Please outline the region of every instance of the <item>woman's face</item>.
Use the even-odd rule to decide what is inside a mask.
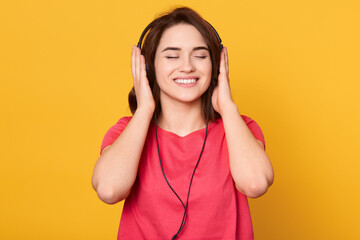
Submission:
[[[187,24],[179,24],[169,28],[164,31],[155,54],[155,67],[156,79],[160,89],[160,99],[162,103],[165,101],[177,101],[189,103],[196,101],[201,101],[201,96],[209,87],[211,79],[212,67],[209,50],[204,39],[198,30],[194,26]]]

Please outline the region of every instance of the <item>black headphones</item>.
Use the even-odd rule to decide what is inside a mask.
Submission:
[[[147,32],[148,32],[152,25],[156,20],[155,20],[148,24],[148,25],[143,31],[138,42],[137,47],[141,49],[142,43],[145,36]],[[219,35],[215,29],[210,23],[206,21],[209,26],[211,27],[217,38],[218,39],[220,52],[220,54],[223,48],[222,41]],[[146,71],[148,74],[148,66],[146,62]]]
[[[184,209],[184,213],[183,215],[181,224],[176,234],[171,238],[172,240],[176,238],[180,233],[183,229],[185,225],[187,216],[187,209],[190,192],[191,186],[195,172],[201,158],[205,145],[208,134],[209,116],[210,108],[211,104],[209,104],[209,107],[206,122],[206,129],[204,141],[202,147],[199,158],[198,159],[192,174],[189,186],[189,188],[187,196],[186,204],[184,204],[184,203],[172,187],[169,182],[165,174],[161,160],[160,153],[159,143],[158,140],[156,114],[154,115],[155,117],[155,131],[157,146],[158,155],[161,169],[165,179],[168,185],[172,191],[176,196],[178,198]],[[142,42],[144,37],[151,27],[154,22],[153,20],[147,27],[146,27],[142,33],[138,43],[137,46],[141,49]],[[223,48],[222,41],[214,27],[209,23],[207,22],[212,29],[216,36],[219,42],[220,54]],[[148,74],[148,66],[146,63],[146,71]]]

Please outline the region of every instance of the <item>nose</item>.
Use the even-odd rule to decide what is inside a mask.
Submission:
[[[183,57],[180,63],[179,70],[181,72],[191,72],[195,71],[195,67],[190,57]]]

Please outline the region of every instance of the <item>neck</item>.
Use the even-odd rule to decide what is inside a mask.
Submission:
[[[204,121],[202,114],[201,103],[201,99],[198,99],[198,101],[190,103],[172,102],[161,103],[161,113],[159,117],[157,122],[158,126],[167,131],[172,132],[180,136],[185,136],[192,132],[206,127],[206,118]]]

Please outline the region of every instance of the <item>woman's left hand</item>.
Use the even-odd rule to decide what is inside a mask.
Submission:
[[[224,110],[226,106],[232,106],[234,103],[231,94],[229,82],[229,71],[228,58],[227,49],[228,48],[224,47],[221,53],[220,58],[220,66],[219,70],[218,83],[213,92],[212,99],[212,104],[216,112],[223,116]]]

